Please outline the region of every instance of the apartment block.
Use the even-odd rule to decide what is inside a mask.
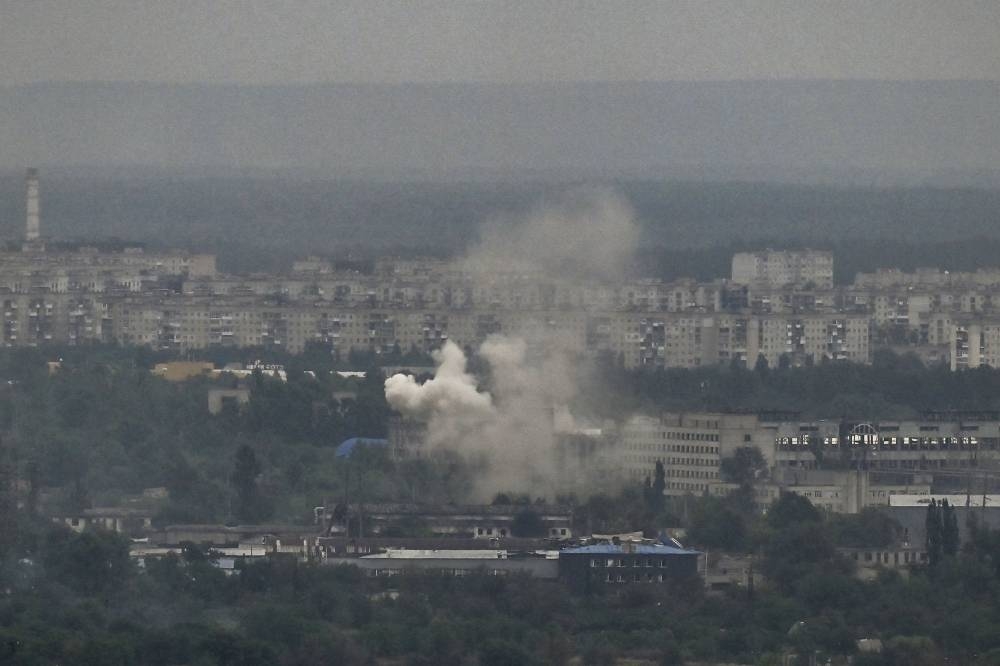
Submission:
[[[740,252],[733,255],[731,276],[734,283],[752,285],[765,285],[773,287],[810,285],[814,288],[829,289],[833,287],[833,258],[831,252],[811,250],[769,250],[754,252]]]

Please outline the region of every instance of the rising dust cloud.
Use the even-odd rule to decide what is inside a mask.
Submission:
[[[570,406],[581,391],[581,362],[571,341],[558,331],[536,327],[489,336],[476,353],[491,369],[488,388],[468,371],[466,354],[451,340],[435,353],[436,369],[434,377],[420,384],[410,375],[396,374],[385,381],[385,395],[392,409],[427,424],[427,449],[445,450],[487,461],[485,475],[477,480],[475,493],[481,501],[500,491],[539,493],[539,489],[559,490],[557,479],[566,479],[567,469],[557,469],[556,445],[559,434],[573,432],[587,417],[570,414]],[[603,189],[573,191],[558,204],[544,206],[515,224],[495,225],[460,263],[473,280],[491,280],[502,274],[516,274],[545,281],[620,280],[635,251],[640,231],[631,207],[617,194]]]

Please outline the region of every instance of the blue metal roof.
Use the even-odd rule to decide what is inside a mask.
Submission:
[[[353,451],[358,446],[384,446],[388,444],[386,439],[354,437],[346,440],[336,447],[335,457],[340,458],[349,457]]]
[[[631,547],[631,553],[627,552],[625,546],[610,544],[598,544],[564,549],[560,553],[577,554],[594,554],[605,555],[628,554],[653,555],[699,555],[699,551],[658,544],[636,544]]]

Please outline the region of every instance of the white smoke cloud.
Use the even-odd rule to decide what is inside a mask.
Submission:
[[[633,209],[621,196],[606,188],[575,189],[556,201],[539,207],[522,220],[497,219],[484,230],[482,242],[469,253],[464,263],[469,270],[486,273],[516,271],[541,273],[551,277],[608,279],[621,276],[634,255],[640,232]]]
[[[420,385],[412,376],[396,374],[385,381],[386,396],[390,406],[405,416],[427,423],[426,447],[431,450],[450,450],[484,459],[488,466],[484,477],[478,480],[478,499],[486,501],[498,491],[526,492],[541,496],[551,489],[551,480],[556,471],[552,454],[556,435],[554,414],[557,409],[555,402],[566,391],[556,386],[563,380],[545,372],[546,364],[533,368],[526,359],[527,343],[522,339],[493,336],[480,347],[480,354],[489,363],[493,380],[493,393],[478,389],[474,377],[467,373],[465,354],[452,342],[446,343],[436,357],[438,366],[434,377]],[[559,414],[569,415],[566,405],[558,405]]]
[[[488,470],[477,482],[478,499],[487,500],[498,491],[528,492],[534,496],[551,494],[574,473],[565,457],[559,455],[560,434],[574,432],[578,425],[569,409],[580,388],[579,360],[573,351],[579,346],[566,334],[548,329],[544,324],[489,337],[477,352],[490,367],[490,392],[480,389],[475,378],[468,372],[464,352],[450,341],[436,354],[437,369],[434,377],[421,385],[407,375],[396,375],[385,380],[386,397],[392,409],[427,424],[426,447],[460,452],[487,461]],[[616,195],[605,190],[576,191],[556,205],[544,206],[517,224],[496,225],[463,261],[468,274],[485,286],[497,275],[520,272],[550,283],[620,279],[637,246],[638,228],[631,207]]]
[[[395,409],[412,416],[425,419],[436,413],[458,412],[474,415],[487,415],[493,410],[491,394],[478,391],[475,378],[466,372],[466,357],[457,345],[449,342],[434,354],[437,367],[435,377],[419,385],[411,375],[397,374],[388,378],[385,383],[386,398]]]

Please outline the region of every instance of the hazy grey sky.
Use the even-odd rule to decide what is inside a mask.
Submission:
[[[330,81],[343,82],[759,79],[763,78],[1000,79],[1000,0],[863,0],[845,3],[796,0],[657,2],[524,0],[517,2],[399,2],[308,0],[226,2],[219,0],[0,0],[0,84],[77,80],[264,83]]]

